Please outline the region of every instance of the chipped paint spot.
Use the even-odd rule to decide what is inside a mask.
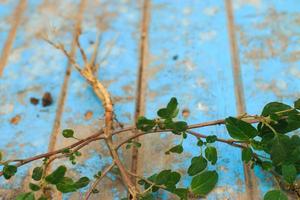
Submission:
[[[212,40],[217,36],[217,32],[214,30],[210,30],[212,31],[203,32],[202,31],[199,35],[200,40],[203,42],[207,42]]]
[[[207,106],[206,104],[202,102],[198,102],[197,107],[197,109],[203,112],[208,112],[209,110],[208,104]]]
[[[9,103],[0,105],[0,114],[8,114],[12,112],[13,112],[14,108],[14,105],[12,104],[7,104]]]
[[[203,11],[204,14],[208,16],[212,16],[216,15],[219,10],[219,8],[215,6],[213,7],[206,7]]]

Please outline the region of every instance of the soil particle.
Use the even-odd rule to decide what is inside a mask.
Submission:
[[[84,116],[85,120],[90,120],[93,116],[93,112],[91,111],[87,111]]]
[[[42,103],[43,107],[50,106],[53,102],[52,96],[51,93],[47,92],[45,92],[42,98]]]
[[[12,119],[11,117],[10,123],[14,125],[16,125],[20,122],[21,118],[21,116],[19,115],[14,116]]]
[[[189,117],[190,113],[190,110],[186,108],[184,110],[183,108],[182,115],[185,119],[186,118]]]
[[[31,97],[30,99],[30,103],[34,105],[37,105],[39,103],[39,99],[35,98],[36,97]]]

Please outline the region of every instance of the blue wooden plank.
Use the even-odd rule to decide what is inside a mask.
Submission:
[[[147,99],[147,115],[153,116],[157,113],[153,111],[166,104],[169,99],[173,96],[177,97],[182,108],[188,108],[191,113],[188,119],[189,124],[223,118],[229,115],[236,116],[234,89],[232,75],[232,70],[230,60],[230,50],[227,33],[225,5],[223,1],[175,1],[172,5],[165,1],[153,1],[152,5],[150,31],[150,49],[151,61],[149,69]],[[242,164],[240,160],[240,150],[235,149],[222,144],[216,144],[220,157],[216,167],[212,166],[211,169],[217,168],[220,173],[220,179],[216,188],[208,197],[208,199],[221,199],[225,198],[242,199],[245,191]],[[187,152],[184,156],[176,159],[171,156],[165,158],[164,151],[171,147],[173,143],[177,143],[181,140],[178,138],[168,137],[167,141],[158,142],[157,138],[153,138],[146,148],[144,154],[156,156],[152,160],[161,160],[149,169],[146,163],[143,167],[147,170],[145,173],[149,174],[151,169],[157,171],[168,166],[181,171],[185,174],[191,160],[186,157],[199,155],[201,151],[196,145],[196,140],[190,137],[184,142],[184,146]],[[216,134],[221,138],[226,138],[228,137],[224,127],[203,128],[198,131],[207,134]],[[184,186],[188,186],[191,178],[185,176]],[[179,162],[173,166],[169,165],[170,160]],[[148,156],[143,160],[145,164],[149,158]],[[153,149],[153,143],[159,147]]]
[[[108,89],[111,94],[114,104],[115,113],[118,120],[126,125],[132,125],[135,102],[136,76],[137,72],[138,56],[140,9],[139,4],[125,2],[117,4],[114,1],[98,2],[89,1],[86,7],[86,11],[84,15],[83,30],[80,40],[83,48],[87,50],[89,59],[93,53],[94,44],[100,31],[100,38],[99,53],[97,59],[100,64],[98,77]],[[93,133],[104,126],[103,116],[104,112],[101,101],[95,95],[92,89],[81,76],[77,71],[73,70],[70,80],[62,121],[62,129],[67,128],[73,128],[80,139],[85,137],[89,134]],[[74,173],[84,174],[91,177],[100,170],[107,166],[112,161],[104,143],[96,143],[83,150],[83,157],[74,168]],[[109,180],[104,180],[104,184],[99,185],[99,189],[108,191],[100,193],[96,198],[111,199],[120,199],[121,196],[125,196],[123,186],[116,182],[113,189]],[[57,148],[65,146],[69,141],[59,136]],[[130,157],[127,151],[124,156],[121,151],[122,158],[126,155],[125,163],[129,165]],[[95,16],[96,10],[98,17],[105,20],[99,22]],[[64,199],[69,199],[71,195],[64,195]],[[79,198],[77,194],[73,194],[72,198]],[[85,117],[92,113],[92,117]],[[76,57],[80,58],[79,51]],[[103,8],[99,13],[98,8]],[[78,61],[82,64],[82,59]],[[114,180],[114,176],[109,177]],[[105,16],[114,16],[108,18]]]
[[[238,35],[238,39],[245,92],[247,111],[251,112],[250,114],[260,113],[263,106],[270,101],[278,101],[291,104],[295,99],[299,97],[299,68],[299,49],[294,42],[299,40],[299,33],[300,29],[297,23],[300,9],[299,6],[295,6],[298,2],[291,0],[282,2],[280,1],[266,1],[257,1],[257,4],[241,4],[235,3],[236,25],[237,23],[236,31]],[[256,167],[256,175],[260,178],[259,187],[262,195],[274,186],[273,179]]]
[[[47,13],[38,1],[28,1],[28,8],[24,15],[24,21],[19,28],[8,62],[3,75],[0,79],[0,96],[2,97],[0,101],[1,109],[0,119],[1,123],[0,132],[1,148],[4,152],[5,159],[17,157],[22,158],[29,157],[47,151],[48,141],[54,119],[57,102],[58,97],[66,64],[66,58],[54,49],[50,48],[48,44],[41,40],[36,38],[36,34],[43,28],[48,28],[47,24],[41,20],[47,18]],[[29,165],[21,168],[18,171],[19,176],[13,178],[12,184],[8,184],[1,178],[1,188],[6,189],[18,189],[28,174]],[[41,98],[45,92],[50,92],[54,100],[53,104],[48,107],[42,107],[41,102]],[[38,98],[40,102],[36,107],[30,103],[30,97]],[[9,193],[5,193],[1,191],[3,195],[9,195]],[[19,115],[19,120],[15,117]],[[11,120],[15,118],[15,123]]]

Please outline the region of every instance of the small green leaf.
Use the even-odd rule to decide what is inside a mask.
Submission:
[[[3,158],[3,154],[0,150],[0,162]]]
[[[132,145],[136,147],[137,148],[139,148],[143,145],[141,143],[136,141],[132,141]]]
[[[167,151],[174,153],[181,154],[183,151],[183,146],[181,145],[177,145],[173,147],[169,150]]]
[[[40,190],[40,186],[33,183],[29,183],[29,187],[32,191],[36,191]]]
[[[58,190],[63,193],[75,192],[77,188],[76,187],[73,180],[71,178],[67,177],[62,177],[60,181],[57,184],[56,182],[56,186],[57,190]]]
[[[270,171],[271,170],[273,166],[271,162],[265,161],[264,160],[261,164],[262,168],[267,171]]]
[[[92,192],[94,194],[99,193],[99,190],[97,189],[93,189]]]
[[[100,178],[102,175],[102,171],[98,171],[97,174]]]
[[[52,184],[56,184],[60,182],[63,179],[67,169],[64,165],[59,166],[55,171],[53,171],[50,175],[46,176],[45,180],[50,183]]]
[[[33,180],[37,181],[41,180],[43,173],[43,168],[41,167],[36,167],[33,169],[32,178]]]
[[[90,181],[88,177],[81,177],[79,180],[74,183],[75,187],[78,189],[85,187],[89,184]]]
[[[296,109],[300,109],[300,98],[294,102],[294,108]]]
[[[247,163],[252,159],[253,153],[252,149],[250,148],[244,148],[242,151],[242,162],[243,160],[246,164]]]
[[[204,145],[204,143],[199,137],[197,144],[197,146],[201,146],[200,147]]]
[[[217,160],[217,151],[215,147],[212,147],[210,146],[206,148],[205,151],[205,156],[207,159],[208,160],[212,163],[210,164],[214,164],[212,165],[216,164]]]
[[[62,131],[62,135],[66,138],[70,138],[74,137],[74,131],[71,129],[66,129]]]
[[[130,142],[129,144],[127,144],[125,148],[128,149],[130,149],[132,145]]]
[[[181,199],[179,200],[187,200],[188,193],[188,189],[186,188],[177,188],[173,191],[171,192],[175,194]]]
[[[178,113],[178,108],[177,110],[178,103],[176,98],[174,97],[172,97],[167,105],[167,109],[168,111],[172,116],[172,118],[176,117]]]
[[[16,174],[17,170],[17,167],[13,165],[5,165],[3,169],[3,175],[5,179],[9,179]]]
[[[172,132],[176,134],[183,132],[185,132],[187,130],[188,126],[186,122],[182,121],[176,121],[178,122],[174,122],[173,125],[173,130]]]
[[[216,171],[206,171],[194,177],[193,178],[191,184],[191,190],[193,194],[198,195],[204,196],[208,194],[215,186],[218,180],[218,175]]]
[[[295,181],[297,175],[297,171],[294,165],[283,165],[282,168],[282,173],[284,180],[291,184]]]
[[[189,176],[193,176],[203,171],[207,166],[207,160],[202,156],[198,156],[200,157],[193,157],[191,161],[191,165],[189,166],[188,171]]]
[[[179,109],[177,108],[178,104],[177,99],[173,97],[169,102],[166,108],[162,108],[158,110],[157,115],[162,118],[165,119],[170,119],[174,118],[178,115]]]
[[[35,200],[35,198],[34,193],[30,192],[26,193],[23,193],[17,196],[16,199],[17,200]]]
[[[155,121],[156,120],[152,120],[145,118],[147,117],[140,116],[138,119],[136,124],[137,128],[138,129],[146,132],[149,131],[154,128],[156,124]]]
[[[206,141],[208,143],[213,143],[217,140],[217,136],[215,135],[209,135],[211,136],[207,136]]]
[[[180,174],[176,172],[172,172],[171,170],[162,170],[156,177],[155,175],[155,180],[154,182],[158,185],[165,185],[170,191],[170,189],[172,190],[176,188],[176,186],[175,186],[179,181],[181,177],[181,175]]]
[[[275,114],[277,112],[288,110],[292,108],[291,106],[278,102],[271,102],[265,105],[261,114],[262,116],[266,117],[272,114]],[[292,112],[294,112],[293,110]]]
[[[239,119],[232,117],[230,117],[225,119],[225,124],[228,132],[231,137],[238,140],[248,140],[255,137],[258,133],[256,129],[250,124],[246,122]]]
[[[163,109],[159,109],[157,113],[158,116],[164,119],[172,118],[170,116],[170,114],[167,109],[168,108],[161,108]]]
[[[279,190],[271,190],[273,191],[268,191],[264,196],[264,200],[288,200],[287,196],[281,191]]]

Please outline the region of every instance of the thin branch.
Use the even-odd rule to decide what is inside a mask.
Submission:
[[[101,130],[96,133],[90,136],[72,144],[63,148],[54,151],[41,154],[31,157],[24,159],[18,159],[10,160],[6,161],[6,163],[13,162],[18,162],[15,166],[19,167],[33,161],[45,158],[48,158],[52,156],[63,152],[66,148],[70,149],[75,147],[91,139],[94,141],[101,139],[97,137],[102,136],[104,132],[105,131]],[[188,129],[192,129],[205,127],[209,126],[220,125],[225,123],[225,119],[220,119],[222,120],[216,120],[207,122],[199,123],[188,126]],[[137,128],[134,126],[130,126],[113,132],[112,135],[117,135],[124,132],[135,130]],[[244,119],[243,117],[243,120],[249,123],[256,123],[260,121],[257,119],[249,119],[248,115],[246,120],[246,118]],[[127,143],[130,139],[127,139],[126,139],[115,148],[115,149],[119,149],[123,144]],[[142,135],[149,134],[147,133],[142,132],[134,136],[131,139],[134,139],[135,137],[139,137]],[[161,132],[165,132],[172,131],[167,129],[168,130],[158,130],[152,131],[157,133]],[[0,178],[3,174],[1,170],[0,174]],[[151,133],[153,132],[148,132]]]
[[[101,180],[105,177],[108,172],[114,167],[115,163],[113,163],[103,171],[100,177],[97,178],[90,188],[86,193],[85,198],[85,200],[88,200],[93,191]]]

